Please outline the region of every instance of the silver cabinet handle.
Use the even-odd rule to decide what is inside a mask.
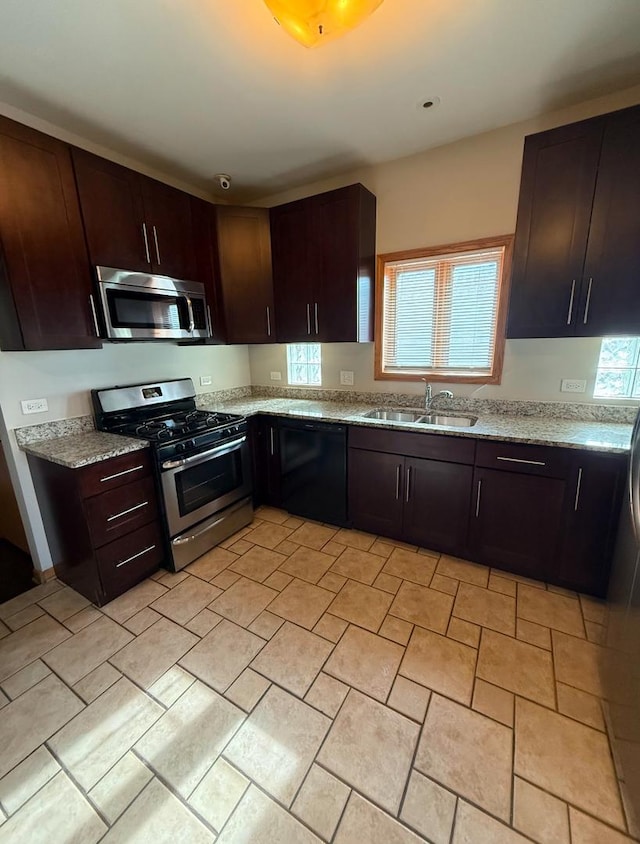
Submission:
[[[142,464],[124,471],[101,478],[100,483],[105,482],[143,469],[144,467]]]
[[[270,337],[272,332],[271,330],[270,306],[266,306],[267,333]]]
[[[478,518],[479,516],[480,505],[481,499],[482,481],[480,478],[477,485],[477,493],[475,513],[475,517]]]
[[[589,280],[587,293],[585,307],[583,322],[586,325],[588,321],[589,312],[591,295],[592,291],[593,279],[591,276]]]
[[[157,263],[160,267],[161,261],[159,250],[159,246],[157,230],[155,225],[153,225],[153,233],[156,252],[157,259]]]
[[[113,521],[147,506],[149,502],[145,501],[114,515],[107,517],[106,521],[109,522]]]
[[[542,461],[530,460],[498,456],[495,460],[506,462],[510,462],[514,463],[532,465],[540,466],[544,466],[547,464]]]
[[[319,331],[318,305],[317,301],[316,303],[314,303],[315,325],[315,334],[318,335]]]
[[[575,295],[576,279],[572,280],[570,299],[569,304],[566,324],[570,326],[572,319],[572,315]]]
[[[99,337],[100,335],[95,305],[94,298],[92,294],[89,295],[89,300],[96,336]]]
[[[144,221],[142,224],[142,230],[145,249],[146,260],[149,265],[151,262],[148,239],[146,223]]]
[[[307,320],[307,334],[310,335],[311,333],[311,324],[310,309],[310,305],[308,302],[306,306]]]
[[[274,428],[270,426],[270,450],[271,456],[274,456],[275,454],[274,431]]]
[[[396,468],[396,491],[395,496],[396,500],[399,500],[400,494],[400,479],[401,467],[399,464]]]
[[[580,495],[581,491],[581,486],[583,470],[581,466],[578,471],[578,475],[577,480],[575,497],[574,504],[574,511],[576,512],[578,511]]]
[[[411,473],[411,467],[407,467],[406,486],[406,494],[405,501],[408,503],[410,499]]]
[[[154,544],[149,546],[140,552],[124,560],[119,563],[117,563],[115,567],[118,568],[142,556],[155,548],[157,546]]]

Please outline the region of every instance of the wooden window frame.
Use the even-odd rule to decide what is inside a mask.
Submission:
[[[374,373],[375,380],[407,382],[415,382],[427,379],[433,382],[489,384],[501,384],[506,334],[506,325],[511,275],[514,235],[510,234],[430,247],[377,255],[377,265],[375,295]],[[420,373],[392,373],[383,371],[382,364],[383,346],[384,286],[385,265],[390,262],[439,256],[504,247],[504,252],[497,310],[495,348],[493,365],[490,373],[471,375],[438,374],[427,369]]]

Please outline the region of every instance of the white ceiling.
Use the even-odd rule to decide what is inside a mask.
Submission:
[[[359,166],[403,156],[639,82],[640,78],[640,0],[387,0],[361,27],[343,38],[311,51],[298,45],[275,24],[262,0],[2,0],[0,7],[0,100],[203,189],[213,190],[212,175],[221,172],[233,175],[232,200],[246,200]],[[426,112],[416,106],[429,95],[442,98],[439,108]]]

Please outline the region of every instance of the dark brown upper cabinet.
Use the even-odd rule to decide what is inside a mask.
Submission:
[[[190,280],[196,275],[195,247],[190,195],[102,158],[78,149],[73,149],[73,158],[82,214],[90,257],[93,264],[143,272],[150,272]]]
[[[0,343],[4,351],[91,348],[101,347],[92,312],[90,267],[85,245],[69,147],[64,143],[0,116]]]
[[[527,137],[525,142],[516,233],[507,336],[511,338],[581,336],[599,336],[606,334],[640,333],[640,290],[637,282],[640,260],[640,107],[635,107]]]
[[[271,261],[271,254],[268,209],[251,207],[217,206],[193,198],[192,205],[197,247],[198,266],[197,279],[205,284],[211,315],[213,342],[236,344],[270,343],[276,340]]]
[[[363,342],[373,340],[373,316],[375,257],[376,198],[359,183],[350,186],[272,208],[270,212],[275,304],[278,320],[277,338],[279,342]]]

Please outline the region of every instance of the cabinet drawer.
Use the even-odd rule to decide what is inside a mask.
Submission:
[[[120,594],[158,569],[164,558],[163,539],[159,523],[154,521],[123,537],[100,548],[96,552],[99,573],[107,600]]]
[[[354,448],[453,462],[473,464],[475,452],[475,440],[454,436],[436,435],[425,433],[410,433],[361,427],[350,427],[349,432],[349,446]]]
[[[82,498],[88,498],[128,484],[150,474],[151,470],[151,460],[147,449],[140,450],[84,467],[79,470],[79,480]]]
[[[151,476],[91,498],[86,501],[86,515],[93,545],[98,548],[131,532],[157,518],[157,506],[155,489]]]
[[[493,442],[481,442],[477,444],[476,465],[482,467],[497,469],[504,471],[561,478],[567,477],[569,465],[569,456],[566,450],[550,446],[540,446]]]

